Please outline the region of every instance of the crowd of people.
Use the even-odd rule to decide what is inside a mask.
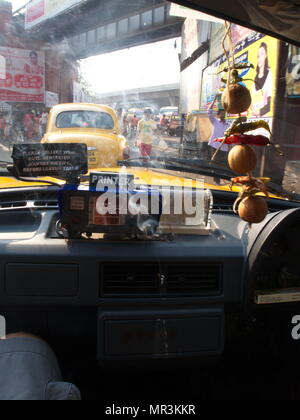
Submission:
[[[156,140],[160,143],[164,143],[165,149],[167,148],[165,141],[163,140],[167,136],[177,135],[178,131],[176,130],[177,126],[174,123],[175,116],[160,115],[156,115],[151,108],[145,108],[144,113],[134,114],[127,113],[120,107],[117,111],[117,116],[122,135],[126,137],[131,147],[138,147],[139,151],[140,157],[147,158],[151,157],[153,146]],[[172,122],[175,127],[174,134],[172,134]],[[177,120],[181,119],[176,115]]]
[[[135,146],[139,148],[140,157],[147,158],[151,156],[153,145],[155,137],[159,136],[160,121],[155,118],[153,112],[150,108],[145,108],[143,116],[138,116],[137,114],[129,115],[125,113],[121,107],[117,111],[117,116],[122,135],[124,135],[131,144],[131,146]]]
[[[4,112],[0,113],[0,142],[7,147],[14,143],[37,141],[41,139],[45,133],[49,114],[46,108],[38,110],[31,109],[23,110],[17,110],[10,112]]]

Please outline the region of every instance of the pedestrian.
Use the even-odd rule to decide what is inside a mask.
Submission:
[[[31,111],[27,111],[24,116],[24,129],[27,141],[28,140],[32,140],[34,132],[34,120],[33,122],[34,117],[33,113]]]
[[[136,114],[134,114],[133,118],[131,120],[130,124],[131,128],[136,129],[137,129],[138,123],[139,123],[139,119],[138,119]]]
[[[166,128],[168,126],[169,122],[170,121],[166,118],[166,114],[165,116],[164,114],[160,121],[160,124],[162,128]]]
[[[217,163],[224,166],[227,165],[228,159],[229,146],[225,144],[219,150],[220,143],[215,141],[217,138],[221,138],[225,136],[225,131],[231,126],[226,120],[226,113],[224,109],[219,109],[217,113],[217,118],[215,117],[213,109],[218,96],[218,94],[208,109],[208,115],[209,119],[213,126],[213,132],[211,137],[209,141],[209,145],[211,148],[211,158],[215,153],[218,148],[219,151],[214,160]],[[215,182],[219,183],[219,178],[214,178]]]
[[[11,113],[7,112],[4,115],[4,140],[7,146],[10,146],[10,144],[12,140],[11,135],[12,137],[12,118]]]
[[[36,110],[34,110],[32,111],[33,119],[33,139],[36,140],[39,138],[40,128],[40,116]]]
[[[131,119],[129,124],[130,132],[130,140],[136,139],[135,138],[137,133],[137,129],[139,121],[136,114],[134,114],[134,115]]]
[[[45,108],[41,114],[40,121],[40,135],[43,136],[45,135],[48,119],[48,117],[49,115]]]
[[[122,135],[126,135],[127,133],[127,119],[123,112],[123,108],[118,108],[117,113],[117,117],[119,125],[121,132]]]
[[[152,118],[152,111],[149,109],[145,109],[144,114],[144,118],[139,121],[137,129],[138,143],[140,151],[140,156],[144,158],[150,158],[152,151],[154,135],[157,130],[157,124]]]
[[[4,115],[5,114],[1,113],[0,118],[0,137],[1,143],[4,139],[4,135],[5,121]]]

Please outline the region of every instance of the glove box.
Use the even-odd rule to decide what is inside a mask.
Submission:
[[[156,359],[209,356],[222,354],[224,347],[224,315],[223,308],[206,309],[172,310],[123,311],[107,312],[99,310],[98,323],[98,357],[100,364],[109,361]]]

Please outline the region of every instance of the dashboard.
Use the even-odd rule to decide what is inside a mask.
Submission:
[[[0,311],[6,318],[9,331],[24,330],[46,337],[92,337],[97,341],[96,348],[98,364],[105,366],[115,362],[136,361],[158,361],[218,358],[224,353],[229,332],[228,323],[234,313],[235,322],[263,311],[269,313],[283,309],[294,314],[300,300],[299,234],[300,230],[300,205],[284,201],[270,200],[271,212],[263,223],[250,227],[231,211],[234,194],[214,191],[213,223],[215,227],[211,234],[203,236],[191,235],[177,235],[173,238],[160,240],[64,239],[58,236],[55,228],[59,215],[55,189],[49,188],[18,190],[4,191],[0,196]]]

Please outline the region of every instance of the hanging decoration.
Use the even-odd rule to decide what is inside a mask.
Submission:
[[[250,108],[252,102],[251,93],[244,83],[247,79],[243,79],[240,75],[239,71],[255,67],[250,63],[236,63],[235,58],[235,47],[232,40],[231,25],[229,22],[225,22],[225,35],[222,44],[226,56],[227,66],[223,71],[228,75],[221,80],[227,85],[222,94],[222,104],[226,112],[230,114],[237,114],[239,116],[225,133],[225,137],[214,140],[221,143],[219,147],[212,158],[214,160],[224,144],[234,145],[228,155],[228,163],[231,170],[243,176],[232,179],[232,185],[241,185],[241,192],[234,205],[234,210],[242,219],[250,224],[263,222],[268,213],[268,208],[266,198],[269,196],[265,179],[265,182],[252,176],[252,172],[256,169],[258,160],[256,152],[252,146],[258,146],[262,147],[271,146],[282,156],[282,154],[266,136],[262,135],[247,134],[259,128],[263,128],[270,134],[272,134],[269,124],[263,120],[252,122],[248,122],[247,117],[241,115]]]

